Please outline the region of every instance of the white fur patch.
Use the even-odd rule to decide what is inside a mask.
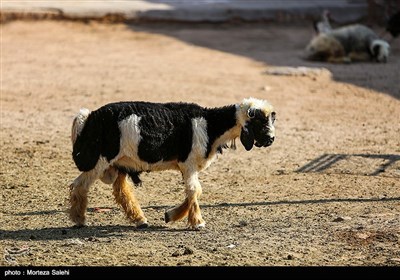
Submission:
[[[81,108],[79,113],[75,116],[72,127],[71,138],[73,144],[74,144],[78,136],[81,132],[88,117],[90,113],[90,110],[85,108]]]
[[[239,122],[243,127],[249,118],[247,114],[248,110],[251,108],[259,109],[264,112],[265,115],[267,116],[272,112],[274,111],[273,107],[268,101],[255,98],[251,97],[249,98],[243,99],[242,103],[238,105],[237,106],[237,118]]]
[[[136,157],[139,143],[141,139],[140,133],[139,122],[141,118],[137,115],[133,114],[119,123],[119,128],[121,133],[120,146],[121,147],[120,154],[122,154],[131,157]]]
[[[275,136],[275,129],[271,116],[269,119],[268,128],[269,126],[269,131],[268,135],[269,137],[274,138]]]
[[[193,152],[199,155],[204,156],[206,152],[208,142],[207,127],[207,121],[203,118],[193,118],[192,121],[193,136],[192,145],[192,152]]]
[[[208,139],[207,130],[207,121],[203,118],[193,118],[192,121],[192,129],[193,133],[192,144],[192,148],[188,157],[184,164],[180,166],[183,173],[188,172],[190,173],[196,170],[197,171],[201,170],[207,166],[207,159],[205,159],[205,155],[207,150]],[[186,170],[187,167],[191,170]],[[186,166],[185,168],[182,166]]]

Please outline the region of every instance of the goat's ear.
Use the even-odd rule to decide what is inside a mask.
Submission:
[[[250,125],[247,124],[243,127],[242,128],[240,138],[241,142],[247,151],[250,151],[252,148],[255,140],[254,133]]]

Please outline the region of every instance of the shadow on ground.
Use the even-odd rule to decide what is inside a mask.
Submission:
[[[313,172],[319,173],[331,171],[331,173],[360,175],[373,176],[381,175],[385,172],[389,173],[388,177],[395,177],[400,178],[400,155],[390,154],[323,154],[295,171],[304,173]]]
[[[138,231],[163,231],[170,232],[187,231],[190,229],[181,228],[179,229],[171,228],[167,226],[150,226],[145,229],[138,229],[133,226],[119,225],[97,225],[95,226],[86,226],[81,228],[73,227],[52,227],[37,229],[2,230],[0,230],[0,240],[65,240],[73,238],[102,238],[120,236],[124,236],[127,232]],[[385,197],[381,198],[336,198],[322,199],[300,200],[265,201],[257,202],[228,203],[201,205],[202,209],[203,208],[243,207],[258,206],[288,205],[307,204],[322,204],[343,202],[348,203],[363,203],[380,202],[384,203],[394,201],[400,201],[400,197]],[[42,215],[47,213],[39,212],[18,213],[18,216]],[[159,205],[157,206],[153,206],[141,207],[145,209],[151,208],[156,209],[166,209],[170,207],[166,205]],[[56,210],[52,211],[47,211],[49,215],[59,211]]]
[[[380,63],[368,62],[348,64],[335,64],[307,61],[302,58],[305,47],[314,34],[312,22],[297,24],[298,25],[288,24],[262,23],[222,23],[218,24],[202,23],[152,23],[128,25],[130,29],[137,31],[164,35],[175,38],[190,44],[246,57],[264,63],[268,66],[282,66],[297,67],[302,66],[328,69],[332,74],[333,79],[339,82],[348,83],[387,94],[400,100],[400,84],[393,86],[393,81],[398,80],[398,70],[400,66],[400,48],[399,39],[393,40],[390,57],[388,63]],[[232,36],[228,37],[220,34],[229,31]],[[391,73],[386,75],[380,73]],[[286,42],[282,46],[282,41]],[[371,67],[376,68],[371,71]]]

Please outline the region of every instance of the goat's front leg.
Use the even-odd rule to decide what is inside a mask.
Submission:
[[[202,192],[202,188],[198,179],[198,173],[196,172],[187,174],[183,173],[186,189],[185,188],[186,196],[184,202],[180,205],[169,210],[165,212],[165,220],[167,223],[171,221],[177,221],[182,219],[188,215],[188,221],[189,227],[195,229],[199,229],[205,227],[205,222],[202,218],[198,200]]]
[[[113,184],[113,192],[116,202],[121,205],[123,209],[126,214],[127,218],[134,222],[138,228],[147,228],[148,226],[147,220],[133,192],[133,187],[127,179],[127,174],[119,172]]]

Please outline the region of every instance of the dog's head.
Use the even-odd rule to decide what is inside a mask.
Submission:
[[[387,60],[389,56],[390,50],[390,46],[386,41],[378,39],[379,40],[374,40],[370,46],[370,50],[372,54],[372,57],[378,62],[387,62]]]
[[[244,99],[240,106],[239,114],[238,119],[242,126],[240,137],[241,142],[247,151],[251,150],[254,144],[257,147],[267,147],[271,145],[274,141],[275,137],[275,129],[274,125],[276,114],[272,106],[266,101],[253,98]]]
[[[345,51],[343,47],[339,41],[332,36],[328,34],[319,34],[313,38],[305,48],[304,57],[306,60],[317,61],[326,61],[332,57],[341,57],[345,56]]]

